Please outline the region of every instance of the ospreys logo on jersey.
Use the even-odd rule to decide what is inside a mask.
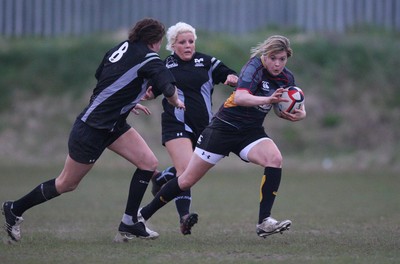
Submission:
[[[166,66],[168,69],[173,68],[178,66],[177,60],[174,57],[170,56],[172,57],[168,57],[166,61]]]
[[[203,63],[204,59],[202,58],[195,58],[194,61],[195,65],[193,66],[198,67],[204,67],[204,64]]]

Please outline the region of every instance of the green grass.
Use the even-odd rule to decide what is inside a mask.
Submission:
[[[125,244],[116,244],[112,242],[123,211],[132,170],[124,168],[117,169],[98,166],[85,178],[77,190],[32,209],[24,214],[25,221],[22,226],[23,238],[20,243],[12,245],[0,243],[0,263],[214,263],[263,263],[267,262],[288,263],[398,263],[400,256],[400,212],[399,197],[400,179],[395,173],[376,171],[353,172],[349,171],[303,171],[285,170],[279,194],[272,214],[278,219],[287,218],[293,221],[292,229],[282,235],[276,235],[263,239],[256,236],[255,228],[258,212],[258,191],[261,171],[243,163],[243,168],[224,170],[217,168],[211,172],[192,190],[194,198],[192,209],[200,214],[199,222],[194,228],[191,236],[182,236],[179,231],[178,220],[174,204],[169,204],[154,215],[149,224],[160,233],[160,238],[153,241],[135,240]],[[2,166],[0,177],[0,200],[16,199],[25,194],[38,184],[58,174],[59,169],[51,167],[35,168]],[[151,198],[148,190],[143,202],[148,202]]]

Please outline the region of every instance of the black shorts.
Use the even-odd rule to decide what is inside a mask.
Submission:
[[[69,154],[72,159],[80,163],[89,164],[94,163],[98,159],[105,149],[123,134],[128,131],[131,127],[126,121],[122,122],[112,131],[104,129],[97,129],[92,127],[88,125],[78,118],[76,120],[70,133],[68,144]]]
[[[197,139],[195,138],[194,134],[191,133],[183,130],[177,130],[173,132],[172,131],[168,132],[162,133],[162,145],[166,146],[165,145],[165,143],[171,140],[179,138],[187,138],[191,140],[193,148],[196,144]]]
[[[230,151],[240,157],[240,152],[246,147],[252,143],[260,139],[265,138],[269,138],[265,131],[263,127],[259,127],[247,129],[237,129],[229,125],[228,125],[217,119],[214,119],[211,125],[206,128],[202,133],[197,142],[196,148],[197,147],[208,152],[225,156],[229,156]]]
[[[194,132],[190,132],[186,130],[186,125],[182,122],[179,121],[175,118],[170,116],[165,113],[163,113],[162,118],[162,145],[166,146],[165,145],[165,143],[171,140],[179,138],[187,138],[191,140],[193,148],[195,145],[197,140],[197,136]]]

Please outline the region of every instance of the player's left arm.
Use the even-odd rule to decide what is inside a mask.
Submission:
[[[221,61],[213,57],[214,61],[214,63],[218,63],[217,67],[214,69],[212,73],[215,84],[222,83],[226,85],[228,85],[232,87],[236,87],[238,80],[238,75],[235,70],[232,69],[227,66]]]
[[[234,74],[229,74],[226,79],[224,83],[226,85],[228,85],[234,87],[237,85],[238,80],[238,76]]]
[[[237,88],[235,94],[234,100],[235,104],[241,106],[250,107],[259,105],[272,104],[278,103],[282,101],[287,101],[287,99],[281,97],[282,94],[284,90],[284,88],[278,88],[278,89],[274,91],[274,93],[269,96],[259,96],[251,94],[250,90],[246,88]]]

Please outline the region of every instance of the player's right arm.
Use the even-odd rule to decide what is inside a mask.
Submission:
[[[179,99],[176,86],[172,84],[168,84],[166,88],[163,91],[163,93],[165,97],[169,103],[177,108],[181,109],[185,109],[185,106],[183,102]]]
[[[157,94],[162,93],[170,104],[180,109],[185,109],[184,103],[179,99],[176,86],[175,85],[175,79],[171,72],[167,69],[163,62],[158,58],[147,63],[142,69],[142,70],[150,80],[150,83],[153,84],[150,90],[148,89],[143,99],[151,99]]]

